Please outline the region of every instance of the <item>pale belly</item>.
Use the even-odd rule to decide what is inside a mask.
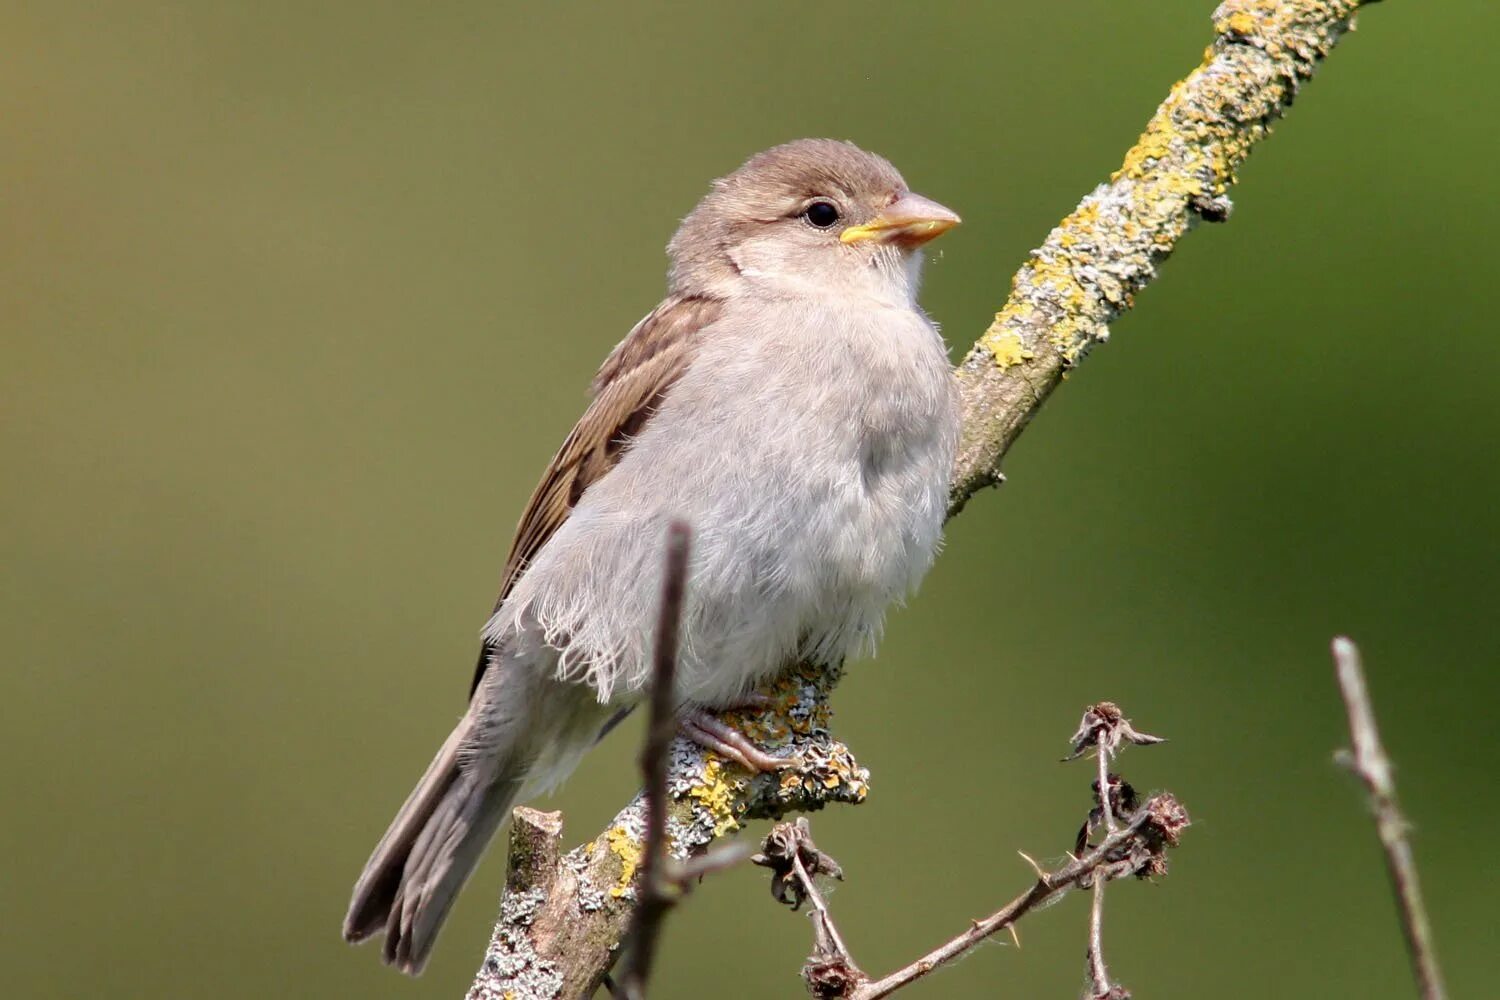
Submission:
[[[679,676],[683,697],[710,706],[733,702],[758,681],[799,658],[832,663],[873,650],[887,608],[911,592],[930,565],[939,540],[957,433],[957,413],[950,371],[935,334],[913,313],[911,330],[861,343],[840,343],[811,317],[792,317],[809,325],[805,350],[720,337],[700,355],[612,472],[593,486],[521,580],[489,631],[523,630],[554,651],[558,677],[590,683],[601,701],[632,700],[645,687],[660,599],[662,544],[668,522],[683,519],[693,531],[691,566],[684,609]]]

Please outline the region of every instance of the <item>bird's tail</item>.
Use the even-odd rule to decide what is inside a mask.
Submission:
[[[345,940],[356,943],[385,932],[383,958],[413,976],[421,972],[452,904],[517,799],[561,782],[598,737],[605,712],[588,687],[556,681],[547,673],[510,662],[492,664],[463,717],[443,745],[374,850],[356,884],[343,927]]]
[[[527,767],[512,747],[487,760],[459,761],[473,725],[471,712],[454,729],[376,847],[357,882],[343,928],[345,940],[357,943],[384,931],[383,959],[411,976],[420,973],[451,906],[500,825],[525,781]]]

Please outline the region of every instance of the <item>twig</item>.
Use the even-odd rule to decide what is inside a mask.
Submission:
[[[1088,952],[1087,957],[1089,999],[1107,997],[1113,993],[1103,955],[1102,935],[1104,895],[1106,882],[1104,878],[1097,877],[1093,879]],[[1105,830],[1110,835],[1117,830],[1111,802],[1109,765],[1110,751],[1106,740],[1101,738],[1096,748],[1098,775],[1096,787],[1100,812]]]
[[[809,821],[803,816],[793,821],[779,824],[765,837],[761,852],[751,859],[754,864],[772,869],[771,891],[774,898],[796,910],[805,901],[812,903],[810,915],[814,928],[814,948],[803,968],[803,977],[815,997],[843,997],[868,978],[857,965],[837,929],[825,900],[814,880],[815,874],[826,874],[837,879],[843,879],[842,869],[833,858],[818,849],[812,840]]]
[[[1103,958],[1102,931],[1103,922],[1104,878],[1095,878],[1093,883],[1089,934],[1087,995],[1090,1000],[1113,1000],[1124,992],[1115,989],[1110,985],[1107,968]]]
[[[885,997],[967,952],[993,933],[1010,927],[1034,909],[1092,877],[1116,877],[1158,869],[1165,848],[1176,845],[1189,820],[1186,812],[1169,792],[1154,796],[1124,825],[1087,853],[1054,872],[1042,875],[1030,888],[984,920],[975,921],[971,928],[906,966],[880,980],[864,984],[849,995],[849,1000],[875,1000]]]
[[[950,490],[950,515],[957,513],[976,492],[999,481],[1002,458],[1054,389],[1157,275],[1161,265],[1196,222],[1224,220],[1238,169],[1349,27],[1361,0],[1226,0],[1214,14],[1215,37],[1199,67],[1173,87],[1116,173],[1083,199],[1015,274],[1008,299],[958,369],[964,427]],[[559,876],[530,887],[509,883],[486,958],[469,996],[481,1000],[511,994],[512,1000],[566,1000],[589,995],[609,967],[631,919],[634,867],[641,845],[639,802],[625,807],[599,837],[561,859]],[[845,748],[827,735],[828,699],[839,675],[797,669],[776,683],[777,706],[737,720],[810,763],[797,771],[753,780],[730,772],[720,761],[677,742],[673,746],[670,784],[674,855],[700,849],[751,818],[770,817],[864,798],[868,777]],[[534,989],[507,969],[555,968],[557,977]]]
[[[1382,844],[1416,983],[1422,1000],[1443,1000],[1446,994],[1432,939],[1431,929],[1421,893],[1417,870],[1407,834],[1409,827],[1399,807],[1391,765],[1380,739],[1358,649],[1353,641],[1344,636],[1332,640],[1332,652],[1341,693],[1347,712],[1354,750],[1338,752],[1337,758],[1361,780],[1367,790],[1379,839]]]
[[[745,843],[735,841],[684,861],[668,863],[668,881],[679,888],[685,888],[706,876],[734,866],[748,859],[753,852]]]
[[[1098,773],[1097,786],[1101,816],[1105,830],[1109,833],[1115,832],[1116,825],[1111,802],[1111,776],[1108,769],[1112,750],[1101,742],[1096,751]]]
[[[648,727],[641,754],[645,801],[645,831],[640,873],[640,895],[630,947],[619,984],[626,1000],[644,1000],[662,919],[673,902],[667,895],[664,874],[667,857],[667,755],[676,730],[675,682],[680,626],[691,538],[690,530],[683,522],[673,522],[668,529],[661,602],[655,646]]]
[[[1123,813],[1134,809],[1134,793],[1131,787],[1108,770],[1113,753],[1127,744],[1146,745],[1163,742],[1161,738],[1137,732],[1114,703],[1102,702],[1086,710],[1073,739],[1073,752],[1068,759],[1075,759],[1092,744],[1097,762],[1097,777],[1093,787],[1097,804],[1080,834],[1079,851],[1086,845],[1089,829],[1097,812],[1099,825],[1110,835],[1117,831],[1115,800],[1118,796]],[[1093,877],[1087,957],[1087,1000],[1129,1000],[1129,992],[1111,984],[1103,953],[1103,913],[1106,878],[1101,874]]]
[[[1166,872],[1165,848],[1176,845],[1189,820],[1185,811],[1170,793],[1155,796],[1139,809],[1132,786],[1107,771],[1111,754],[1126,744],[1149,745],[1165,740],[1136,731],[1115,705],[1104,701],[1087,709],[1073,740],[1073,760],[1093,746],[1099,759],[1099,778],[1094,785],[1096,805],[1085,822],[1071,864],[1049,874],[1023,852],[1038,878],[1031,888],[985,920],[973,921],[969,929],[916,961],[875,982],[859,969],[838,931],[812,876],[822,871],[842,878],[839,867],[813,844],[805,816],[774,828],[753,862],[773,869],[772,895],[796,909],[805,900],[812,902],[815,937],[814,950],[802,972],[813,996],[825,1000],[875,1000],[895,992],[971,949],[989,936],[1005,928],[1015,937],[1015,923],[1038,906],[1074,887],[1093,887],[1089,956],[1089,1000],[1128,1000],[1129,992],[1110,985],[1102,956],[1102,884],[1131,873],[1145,878]],[[1088,833],[1097,826],[1107,835],[1096,848],[1087,844]]]

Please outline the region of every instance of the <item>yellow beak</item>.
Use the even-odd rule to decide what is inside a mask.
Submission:
[[[908,192],[889,205],[872,220],[864,224],[850,227],[840,235],[841,242],[851,245],[872,241],[910,248],[915,248],[939,236],[960,223],[960,216],[933,200]]]

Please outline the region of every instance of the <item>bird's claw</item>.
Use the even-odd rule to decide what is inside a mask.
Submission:
[[[679,725],[681,734],[699,746],[733,760],[752,774],[771,772],[802,764],[797,757],[777,757],[761,749],[742,732],[713,715],[703,710],[693,710],[683,716]]]

